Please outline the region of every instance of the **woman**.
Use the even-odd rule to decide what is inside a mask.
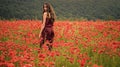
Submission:
[[[43,16],[41,29],[39,34],[40,42],[40,48],[42,48],[42,46],[46,41],[47,43],[48,48],[51,52],[53,40],[54,37],[53,24],[55,20],[55,18],[56,16],[54,11],[52,7],[49,3],[44,3],[43,8]]]

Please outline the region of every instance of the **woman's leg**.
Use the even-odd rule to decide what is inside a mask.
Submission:
[[[44,43],[44,38],[41,38],[40,43],[40,47],[41,49]]]
[[[52,48],[52,44],[54,44],[49,40],[45,41],[47,42],[46,45],[48,46],[48,50],[50,50],[50,52]]]
[[[51,51],[53,46],[53,42],[54,38],[53,40],[54,36],[54,32],[53,31],[52,35],[51,35],[47,38],[48,40],[47,39],[48,44],[47,45],[49,50]]]

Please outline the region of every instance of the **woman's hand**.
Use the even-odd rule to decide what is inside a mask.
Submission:
[[[39,39],[41,36],[41,31],[39,34]]]
[[[39,34],[39,39],[41,36],[41,34]]]

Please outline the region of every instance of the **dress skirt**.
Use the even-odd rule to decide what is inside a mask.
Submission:
[[[45,27],[42,32],[41,34],[41,38],[40,43],[43,44],[44,44],[45,41],[49,41],[51,44],[53,42],[54,34],[53,27],[49,26],[51,27]]]

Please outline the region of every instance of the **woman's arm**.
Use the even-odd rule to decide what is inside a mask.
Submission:
[[[46,11],[43,15],[43,22],[41,26],[41,29],[39,35],[39,39],[41,36],[41,34],[45,26],[45,24],[47,16],[47,12]]]

